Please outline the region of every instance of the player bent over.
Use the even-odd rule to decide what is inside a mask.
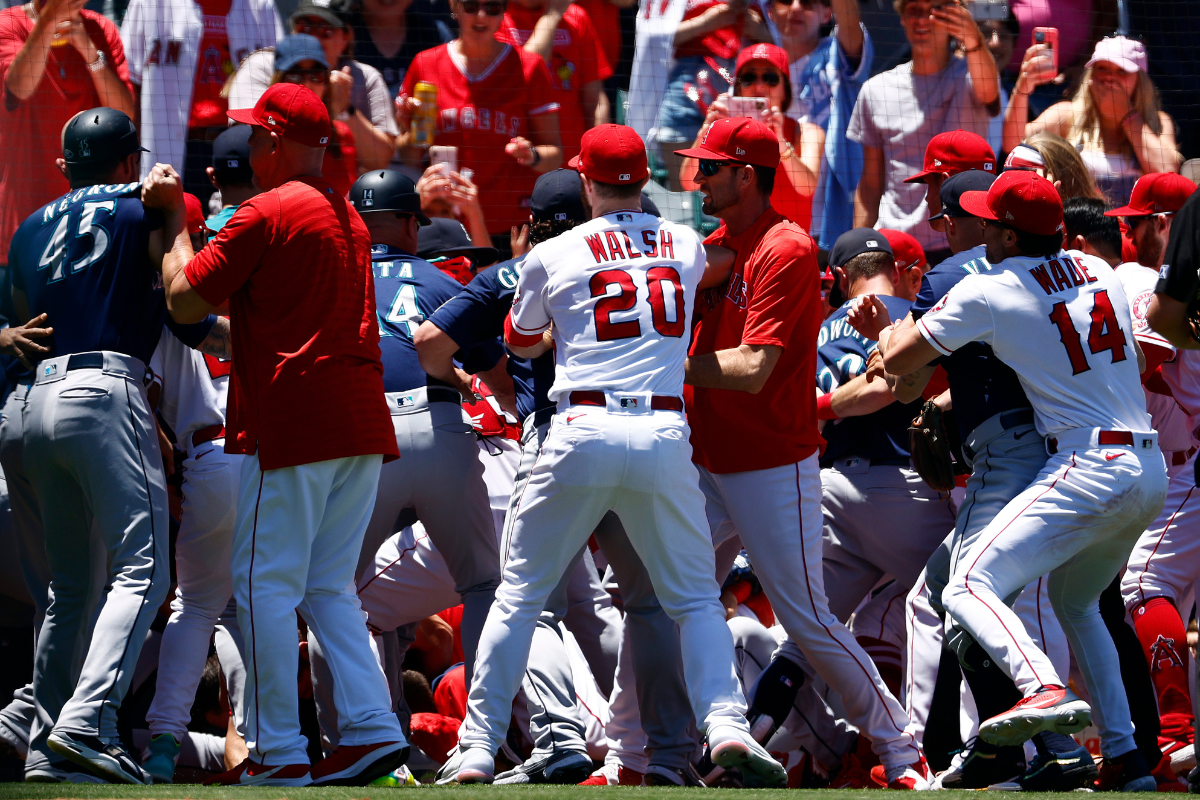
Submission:
[[[947,611],[1011,676],[1025,697],[1015,707],[980,723],[980,737],[995,744],[1019,744],[1044,729],[1070,734],[1097,720],[1104,758],[1097,787],[1152,791],[1157,784],[1135,744],[1126,693],[1116,670],[1117,652],[1097,607],[1100,594],[1115,579],[1138,536],[1163,506],[1167,482],[1164,462],[1148,416],[1139,377],[1142,354],[1130,331],[1130,310],[1120,281],[1106,262],[1062,249],[1062,203],[1052,184],[1031,171],[1009,171],[986,192],[965,192],[959,200],[965,211],[986,220],[984,237],[991,271],[965,277],[911,328],[895,333],[885,328],[879,341],[887,371],[904,375],[975,340],[990,344],[998,357],[1017,372],[1033,406],[1038,433],[1046,436],[1049,459],[1035,481],[1008,504],[982,532],[973,548],[957,562],[942,598]],[[1096,709],[1074,696],[1004,600],[1046,572],[1050,574],[1049,596],[1078,661]],[[862,309],[868,317],[875,312],[878,299],[868,297]]]
[[[368,233],[357,212],[319,176],[331,130],[327,111],[316,95],[301,85],[277,84],[266,91],[254,108],[233,113],[251,126],[250,162],[263,193],[244,202],[209,245],[194,255],[185,229],[179,176],[167,165],[154,167],[143,192],[164,208],[172,247],[164,259],[164,281],[173,317],[190,320],[229,300],[234,356],[226,428],[226,450],[244,454],[231,565],[239,620],[246,648],[245,729],[250,756],[241,765],[213,779],[216,783],[249,785],[366,784],[403,764],[409,749],[390,703],[386,680],[373,654],[352,582],[384,457],[398,454],[385,402]],[[337,684],[355,689],[337,693],[341,740],[338,749],[310,771],[305,737],[301,734],[295,678],[298,669],[297,610],[322,643]],[[298,414],[305,400],[331,385],[338,385],[340,412],[334,422],[295,437],[305,423]]]
[[[564,572],[607,510],[617,513],[649,573],[662,606],[679,625],[686,679],[697,724],[706,731],[713,759],[722,766],[740,765],[776,786],[787,780],[783,767],[750,738],[744,715],[745,705],[734,674],[732,640],[718,598],[713,551],[704,527],[702,497],[698,490],[681,395],[693,294],[701,282],[706,254],[691,230],[640,212],[640,189],[649,176],[644,146],[634,130],[623,126],[606,125],[591,129],[583,138],[581,155],[570,163],[581,172],[584,197],[592,207],[592,220],[534,248],[523,263],[506,335],[511,350],[521,356],[539,355],[551,325],[556,352],[556,378],[549,396],[559,407],[520,501],[500,587],[483,631],[460,746],[463,752],[458,782],[491,782],[494,753],[502,742],[539,613]]]

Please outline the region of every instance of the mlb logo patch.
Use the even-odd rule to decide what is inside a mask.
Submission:
[[[44,369],[44,375],[49,376],[53,375],[57,373],[57,364],[48,364]]]
[[[321,145],[325,145],[328,143],[329,137],[325,136],[327,137],[321,137],[320,142]]]
[[[627,222],[632,221],[632,214],[617,213],[617,218],[618,222]]]
[[[994,171],[995,165],[991,162],[986,162],[984,165],[984,170],[990,172]]]
[[[618,175],[618,179],[622,181],[626,181],[630,180],[631,173],[622,173]]]
[[[411,394],[397,398],[396,402],[399,408],[410,407],[415,405],[415,399]]]
[[[235,159],[227,159],[226,165],[228,169],[237,169],[239,166],[239,160]]]
[[[639,403],[637,398],[623,398],[619,401],[622,408],[634,408],[638,407]]]
[[[865,242],[866,246],[873,248],[879,248],[878,240],[866,240]]]
[[[365,189],[363,195],[361,202],[363,207],[369,207],[373,206],[373,189]]]

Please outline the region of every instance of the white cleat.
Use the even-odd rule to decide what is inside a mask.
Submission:
[[[766,787],[784,787],[787,783],[787,773],[781,764],[777,761],[745,731],[729,725],[722,725],[709,731],[707,737],[710,758],[715,765],[724,769],[736,767],[754,774]]]

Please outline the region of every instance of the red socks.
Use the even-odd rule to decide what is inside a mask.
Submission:
[[[1186,668],[1187,658],[1186,631],[1180,616],[1173,603],[1167,598],[1159,597],[1150,600],[1134,609],[1131,615],[1136,633],[1148,662],[1158,698],[1160,716],[1168,714],[1185,714],[1190,720],[1192,712]]]

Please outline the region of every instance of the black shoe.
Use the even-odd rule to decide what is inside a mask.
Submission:
[[[1004,782],[1010,782],[1025,772],[1025,762],[1023,746],[995,746],[976,737],[968,743],[965,759],[937,777],[941,789],[980,789]]]
[[[154,781],[129,754],[119,747],[105,742],[98,737],[52,730],[48,738],[48,746],[56,753],[83,767],[87,770],[112,782],[149,785]]]
[[[1007,791],[1066,792],[1082,788],[1091,788],[1098,775],[1098,770],[1091,755],[1084,746],[1080,745],[1070,752],[1039,752],[1023,774],[1013,780],[992,785],[989,789]]]
[[[674,768],[650,764],[642,780],[644,786],[668,786],[705,787],[705,783],[695,768],[690,763],[686,769]]]
[[[549,784],[572,785],[577,784],[589,777],[593,768],[592,760],[585,754],[574,751],[562,751],[540,759],[530,760],[515,768],[496,775],[494,782],[496,785],[515,784]]]
[[[1157,788],[1157,781],[1150,771],[1143,756],[1139,750],[1135,749],[1113,759],[1105,758],[1099,769],[1099,775],[1092,788],[1096,791],[1155,792]]]

